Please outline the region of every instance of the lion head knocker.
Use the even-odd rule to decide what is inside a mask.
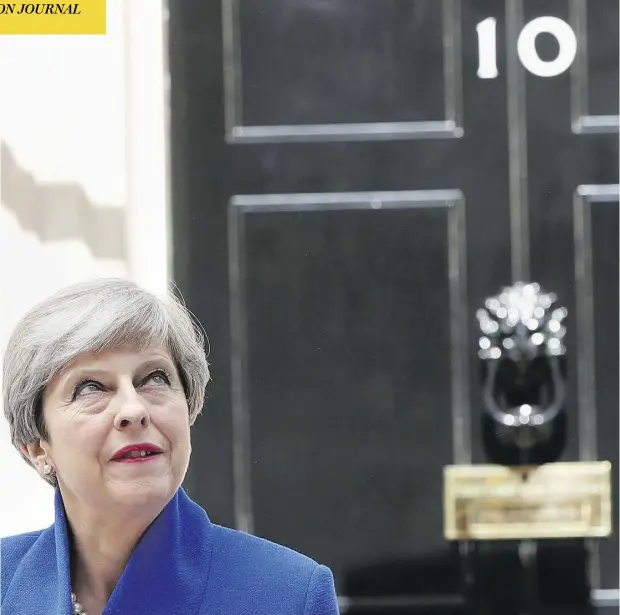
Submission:
[[[564,344],[566,309],[556,304],[557,298],[553,293],[544,293],[538,284],[521,282],[501,290],[499,295],[488,298],[483,309],[476,311],[482,335],[479,339],[479,354],[482,364],[483,399],[485,414],[483,431],[487,453],[494,462],[513,464],[542,463],[555,460],[562,451],[565,428],[564,406],[565,398],[564,356],[566,351]]]

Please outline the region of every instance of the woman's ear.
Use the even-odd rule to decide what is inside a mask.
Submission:
[[[22,444],[20,447],[21,452],[30,459],[32,465],[38,468],[42,465],[47,454],[46,450],[44,449],[40,440],[39,441],[27,444]]]

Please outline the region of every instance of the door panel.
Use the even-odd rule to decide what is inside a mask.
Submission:
[[[576,248],[575,263],[577,302],[578,351],[577,369],[579,397],[579,432],[584,435],[582,446],[582,457],[612,461],[612,485],[618,485],[618,411],[619,403],[617,382],[618,366],[618,305],[609,294],[615,287],[620,276],[617,258],[611,256],[619,251],[618,236],[618,186],[582,186],[575,199],[575,238]],[[591,545],[593,586],[599,588],[614,588],[618,578],[618,531],[608,539]],[[613,492],[612,513],[613,528],[618,528],[618,489]]]
[[[569,7],[570,18],[579,40],[584,42],[579,48],[574,73],[577,78],[575,84],[578,91],[573,94],[581,96],[587,103],[581,111],[582,115],[609,117],[611,126],[615,115],[617,127],[618,98],[610,93],[618,92],[618,42],[619,6],[617,2],[607,1],[601,11],[598,5],[581,0],[573,0]]]
[[[244,330],[247,352],[239,357],[241,378],[232,385],[239,395],[234,410],[241,426],[233,433],[241,439],[248,431],[247,455],[238,461],[253,502],[238,513],[253,531],[312,551],[339,571],[354,563],[402,557],[442,547],[441,481],[444,459],[466,455],[470,445],[463,427],[469,422],[462,403],[466,347],[451,336],[462,328],[458,311],[464,294],[463,275],[459,268],[460,220],[464,204],[458,192],[422,193],[283,195],[235,198],[232,206],[243,210],[239,246],[245,262],[240,264],[239,302],[232,311],[246,321],[234,329]],[[436,281],[432,289],[423,287],[428,275]],[[419,526],[428,528],[423,541],[419,533]],[[359,541],[361,535],[373,536],[371,540]]]
[[[449,0],[408,4],[395,0],[379,3],[374,0],[331,2],[271,0],[259,3],[226,0],[223,4],[227,126],[228,138],[233,142],[264,142],[351,139],[385,139],[436,136],[452,137],[460,131],[462,75],[461,71],[459,3]]]

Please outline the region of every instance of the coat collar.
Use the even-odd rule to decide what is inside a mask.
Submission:
[[[104,610],[102,615],[153,615],[179,613],[194,615],[198,613],[204,597],[210,567],[213,536],[213,527],[205,511],[190,499],[180,487],[172,499],[146,531],[130,558]],[[55,498],[55,523],[43,532],[27,553],[16,571],[2,607],[2,615],[29,613],[36,615],[71,615],[69,545],[66,516],[60,493],[58,489]]]

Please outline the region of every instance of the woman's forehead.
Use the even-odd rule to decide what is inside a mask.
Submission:
[[[78,369],[92,369],[105,368],[109,369],[112,366],[140,365],[153,360],[159,360],[163,359],[173,363],[173,360],[168,348],[162,345],[153,345],[144,347],[140,347],[132,345],[127,345],[108,348],[98,351],[86,352],[77,356],[63,368],[61,374],[65,375]]]

